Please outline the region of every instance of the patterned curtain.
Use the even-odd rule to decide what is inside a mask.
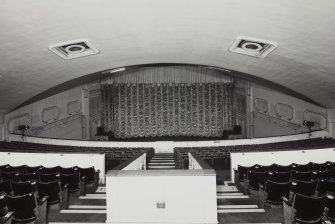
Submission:
[[[221,136],[223,131],[232,129],[232,97],[233,83],[175,83],[127,84],[123,83],[102,85],[103,115],[103,123],[105,130],[113,132],[116,138],[146,137],[165,136],[192,136],[215,137]]]

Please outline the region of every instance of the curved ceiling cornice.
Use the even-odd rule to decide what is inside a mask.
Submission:
[[[321,3],[313,0],[254,0],[210,0],[142,0],[138,1],[124,0],[69,0],[65,1],[59,0],[2,0],[0,10],[0,110],[9,111],[31,98],[54,87],[86,75],[111,68],[142,64],[167,63],[198,64],[224,68],[253,76],[280,85],[312,100],[328,108],[335,108],[335,66],[334,59],[335,45],[331,43],[335,38],[335,0],[325,0]],[[228,51],[236,37],[241,35],[249,36],[277,42],[279,47],[263,59],[232,53]],[[63,60],[48,49],[49,45],[82,38],[88,39],[100,52],[96,55],[70,60]]]
[[[314,104],[319,106],[323,106],[299,93],[296,92],[284,86],[274,83],[270,81],[253,76],[252,75],[217,67],[202,65],[185,64],[167,63],[158,63],[156,64],[149,64],[135,65],[129,66],[125,68],[126,70],[136,68],[150,67],[157,66],[195,66],[204,67],[210,69],[214,69],[231,76],[240,79],[254,83],[271,89],[297,98]],[[78,86],[87,84],[117,73],[110,73],[110,71],[119,69],[117,68],[114,68],[90,74],[71,80],[51,88],[29,99],[13,110],[15,110],[21,107],[25,106],[43,99],[65,91]]]

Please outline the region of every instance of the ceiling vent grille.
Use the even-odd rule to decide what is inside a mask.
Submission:
[[[264,58],[266,56],[275,49],[276,49],[278,45],[276,42],[249,37],[244,36],[241,36],[237,37],[229,50],[232,52],[251,56],[260,58]]]
[[[71,59],[92,55],[97,54],[100,52],[86,39],[81,39],[77,40],[67,41],[62,43],[50,45],[49,48],[50,50],[59,56],[64,59]]]

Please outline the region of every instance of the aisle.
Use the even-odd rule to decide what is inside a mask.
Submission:
[[[151,170],[156,169],[175,169],[175,165],[174,154],[172,153],[156,153],[153,158],[149,161],[147,168],[147,169]]]

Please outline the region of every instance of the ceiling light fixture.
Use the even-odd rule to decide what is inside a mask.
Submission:
[[[108,72],[113,73],[114,73],[122,71],[123,71],[127,70],[123,67],[121,68],[119,68],[113,69]]]
[[[262,58],[263,58],[278,47],[278,44],[275,42],[252,37],[242,36],[238,36],[234,41],[232,45],[229,50],[230,51],[234,53],[237,53],[255,57]]]

